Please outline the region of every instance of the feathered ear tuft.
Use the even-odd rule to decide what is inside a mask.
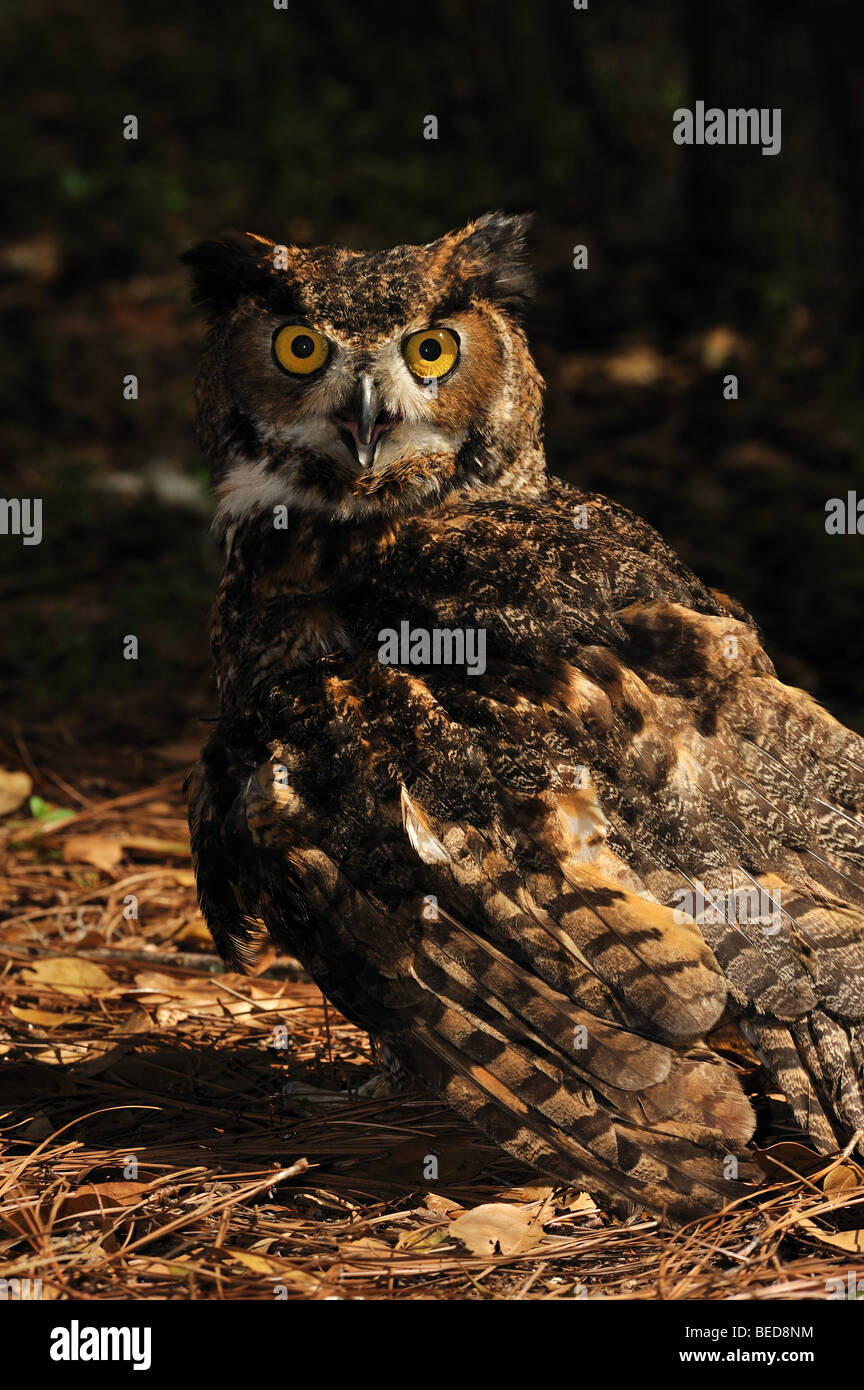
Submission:
[[[454,269],[461,280],[463,293],[468,297],[485,298],[512,310],[521,307],[533,292],[533,275],[526,258],[525,235],[532,219],[530,214],[510,215],[495,210],[484,215],[461,233],[456,247]]]
[[[192,301],[203,306],[214,317],[231,310],[242,296],[264,292],[272,281],[274,243],[250,233],[228,232],[221,239],[203,241],[183,254],[179,260],[192,268]]]

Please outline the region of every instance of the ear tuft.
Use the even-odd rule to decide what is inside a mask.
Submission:
[[[485,298],[510,309],[520,308],[533,292],[533,274],[527,261],[525,237],[532,220],[531,214],[509,215],[501,211],[494,211],[484,215],[466,229],[456,248],[456,270],[463,280],[464,291],[472,297]]]
[[[273,262],[268,260],[268,250],[272,252],[273,244],[250,233],[228,232],[221,239],[203,241],[183,254],[179,260],[192,268],[192,301],[203,306],[214,317],[233,309],[241,297],[265,291]]]

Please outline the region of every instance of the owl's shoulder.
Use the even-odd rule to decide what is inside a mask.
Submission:
[[[459,595],[464,599],[493,592],[510,603],[509,621],[543,611],[601,617],[635,602],[662,598],[714,616],[734,601],[718,600],[671,548],[651,524],[608,497],[550,478],[545,489],[529,497],[477,492],[453,499],[439,509],[407,518],[395,534],[393,544],[375,560],[383,585],[396,589],[411,585],[415,593],[426,587],[431,594],[452,590],[456,609]],[[748,616],[735,606],[735,617]]]

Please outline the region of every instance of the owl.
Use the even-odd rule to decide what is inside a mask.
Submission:
[[[864,744],[804,693],[780,683],[748,613],[698,580],[649,525],[604,496],[567,486],[546,473],[541,384],[519,316],[530,289],[522,218],[492,213],[429,244],[372,253],[282,245],[248,234],[203,243],[185,255],[210,322],[197,382],[198,439],[212,466],[225,564],[211,620],[221,714],[190,778],[190,825],[200,905],[224,961],[243,969],[262,931],[299,958],[333,1004],[381,1043],[393,1073],[437,1094],[502,1148],[560,1183],[579,1183],[618,1216],[641,1208],[678,1223],[752,1194],[754,1109],[741,1084],[742,1069],[716,1040],[736,1029],[814,1148],[827,1154],[864,1129]]]

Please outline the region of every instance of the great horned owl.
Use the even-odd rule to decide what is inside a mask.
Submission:
[[[863,1126],[864,744],[803,693],[779,683],[751,618],[732,601],[705,588],[647,524],[606,498],[571,488],[547,476],[542,443],[541,383],[518,318],[528,287],[521,219],[493,213],[428,245],[371,253],[280,246],[250,234],[202,244],[188,254],[198,299],[212,315],[197,386],[199,439],[212,464],[226,564],[211,623],[222,715],[192,776],[190,820],[201,907],[225,961],[242,968],[259,923],[303,962],[327,996],[423,1086],[431,1087],[508,1151],[563,1182],[579,1181],[619,1213],[638,1205],[680,1221],[751,1191],[753,1112],[734,1070],[707,1037],[721,1020],[736,1019],[818,1151],[829,1152]]]

